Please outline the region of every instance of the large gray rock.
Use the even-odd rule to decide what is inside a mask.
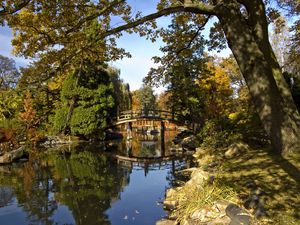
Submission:
[[[246,144],[242,142],[239,142],[235,143],[229,146],[227,151],[225,153],[225,157],[228,158],[232,158],[241,154],[242,153],[247,151],[248,149],[249,151],[249,146]]]
[[[200,222],[190,219],[185,219],[179,224],[186,225],[198,225],[199,223]]]
[[[187,185],[198,186],[202,186],[205,182],[209,181],[209,180],[211,176],[209,173],[201,169],[196,169],[198,170],[194,170],[191,175],[191,179],[185,184]]]
[[[41,146],[47,146],[45,147],[57,145],[71,143],[69,142],[71,141],[66,139],[66,140],[59,138],[61,137],[55,136],[46,136],[43,140],[38,143]]]
[[[23,146],[19,148],[11,151],[9,152],[7,152],[1,156],[0,157],[0,164],[6,164],[11,163],[16,160],[22,157],[26,154],[25,151],[25,147]]]
[[[198,146],[198,142],[196,137],[195,135],[191,135],[191,136],[184,138],[181,143],[182,147],[182,148],[187,149],[191,149],[195,150]]]
[[[229,204],[225,210],[226,211],[226,215],[231,219],[230,225],[249,225],[251,221],[251,218],[249,214],[243,209],[237,205],[233,204]]]
[[[172,220],[164,219],[158,221],[157,220],[156,225],[176,225],[176,221]]]
[[[206,225],[226,225],[230,224],[231,221],[229,217],[225,215],[218,217],[207,223]]]
[[[178,201],[176,196],[177,194],[177,189],[181,189],[180,188],[179,186],[178,188],[174,189],[171,188],[166,191],[166,195],[165,199],[163,203],[165,209],[170,210],[170,211],[176,209],[174,208],[178,205]]]
[[[170,188],[168,190],[167,188],[166,195],[166,199],[174,199],[176,195],[177,192],[176,189]]]

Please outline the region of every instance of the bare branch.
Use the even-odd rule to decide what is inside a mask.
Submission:
[[[214,7],[210,6],[209,6],[205,4],[206,8],[205,7],[199,8],[200,7],[187,6],[189,7],[183,6],[177,6],[171,7],[161,10],[157,12],[143,17],[137,20],[127,24],[118,27],[107,31],[101,34],[97,40],[97,41],[101,39],[111,35],[117,33],[133,28],[148,21],[154,20],[161,17],[170,15],[171,14],[181,12],[195,12],[208,15],[214,15],[214,10],[213,12]]]
[[[81,27],[85,22],[90,21],[97,18],[98,17],[102,15],[113,8],[114,7],[119,4],[125,2],[125,0],[116,0],[112,2],[109,5],[104,8],[103,8],[98,12],[86,17],[82,19],[74,26],[70,29],[66,31],[66,34],[73,32],[81,28]]]
[[[208,22],[211,17],[212,16],[208,16],[205,20],[203,24],[200,26],[198,28],[196,32],[187,45],[176,52],[177,57],[182,51],[183,51],[190,48],[191,46],[191,45],[196,38],[199,34],[200,32],[205,26]],[[174,59],[173,58],[172,63],[175,59],[175,56]]]
[[[15,7],[11,9],[8,9],[3,7],[3,8],[0,12],[0,17],[16,13],[17,12],[29,4],[31,0],[26,0],[19,4],[15,4]]]

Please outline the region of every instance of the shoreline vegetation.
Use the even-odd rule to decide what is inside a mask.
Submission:
[[[296,225],[299,221],[299,213],[297,209],[300,203],[300,198],[298,194],[300,177],[299,175],[300,155],[296,154],[284,157],[276,155],[267,147],[259,146],[250,146],[242,142],[237,142],[226,148],[221,148],[215,149],[209,148],[197,147],[193,156],[197,166],[179,172],[187,175],[190,179],[178,187],[167,189],[164,202],[164,208],[169,211],[168,217],[157,222],[156,225],[190,225],[205,224],[209,225],[246,224],[254,224],[263,225],[267,224],[284,225]]]

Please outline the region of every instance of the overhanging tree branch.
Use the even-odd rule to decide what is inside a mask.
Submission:
[[[82,27],[82,26],[85,22],[93,20],[102,15],[110,10],[114,7],[121,3],[125,2],[125,0],[116,0],[114,1],[113,1],[107,6],[96,13],[93,14],[82,19],[74,26],[70,29],[66,31],[66,34],[76,31]]]
[[[209,15],[205,20],[203,24],[200,26],[198,28],[196,32],[189,42],[186,46],[182,48],[177,51],[176,50],[176,55],[178,55],[183,51],[190,48],[193,42],[200,33],[200,32],[205,26],[211,17]]]
[[[185,9],[190,11],[191,12],[204,14],[209,15],[214,15],[215,13],[215,7],[211,5],[204,3],[200,1],[194,2],[196,1],[188,0],[184,0],[184,1],[183,5]]]
[[[29,4],[31,0],[25,0],[27,1],[22,1],[24,2],[17,4],[16,2],[15,6],[12,9],[3,7],[2,11],[1,9],[0,12],[0,17],[16,13],[17,12]]]
[[[200,4],[185,4],[181,6],[177,6],[171,7],[164,9],[152,14],[150,14],[141,18],[137,20],[118,27],[112,29],[100,34],[96,40],[97,41],[108,36],[130,29],[149,21],[154,20],[161,17],[170,15],[171,14],[181,12],[190,12],[209,15],[215,15],[214,11],[214,7],[206,4],[202,4],[198,3]]]

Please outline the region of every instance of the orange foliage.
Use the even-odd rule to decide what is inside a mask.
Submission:
[[[7,128],[0,128],[0,149],[3,151],[7,151],[10,147],[12,145],[16,145],[16,141],[15,138],[16,134],[16,130]]]
[[[25,97],[23,103],[24,112],[22,112],[19,114],[20,120],[24,122],[26,124],[26,128],[29,129],[31,127],[32,127],[38,123],[36,115],[36,112],[33,107],[32,95],[31,95],[30,91],[27,91],[25,95]]]

